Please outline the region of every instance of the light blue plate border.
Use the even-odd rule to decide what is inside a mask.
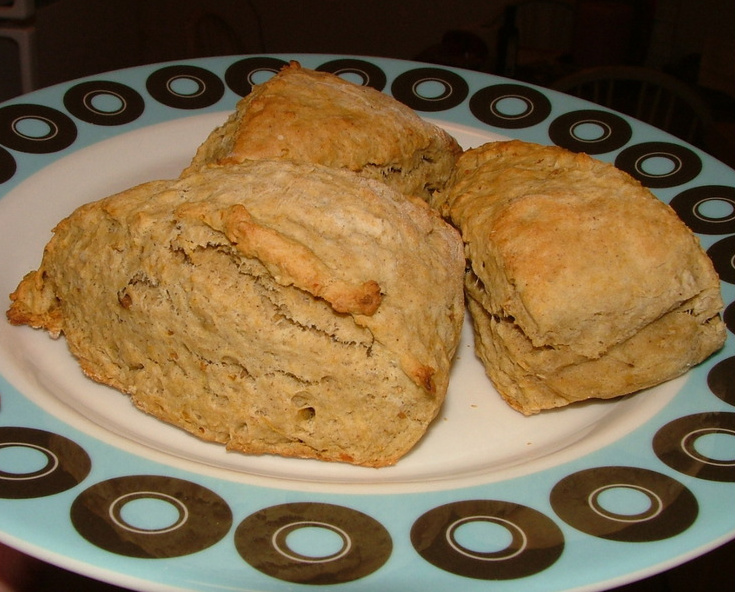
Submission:
[[[680,418],[697,414],[735,414],[734,403],[714,396],[706,384],[712,369],[732,359],[735,347],[731,329],[725,349],[689,373],[686,383],[668,406],[639,428],[609,446],[578,459],[530,475],[449,490],[381,495],[327,493],[271,488],[209,476],[146,458],[80,431],[35,405],[4,378],[0,377],[0,427],[18,427],[57,434],[78,444],[91,458],[90,472],[69,489],[40,497],[0,500],[0,538],[30,553],[92,577],[140,590],[245,590],[276,592],[306,587],[256,569],[239,555],[235,542],[238,525],[264,508],[288,504],[333,504],[372,518],[386,530],[392,543],[388,558],[374,570],[358,577],[347,575],[342,583],[327,582],[331,588],[350,590],[446,590],[459,585],[465,590],[519,591],[602,590],[662,571],[735,538],[735,479],[721,481],[686,474],[667,465],[655,453],[651,443],[658,431]],[[340,58],[375,65],[385,74],[387,93],[398,78],[418,71],[430,84],[432,75],[457,77],[466,83],[466,96],[455,106],[422,113],[427,116],[528,141],[550,144],[549,124],[569,112],[604,109],[551,91],[481,73],[390,59],[302,54],[292,55],[209,58],[125,69],[43,89],[0,105],[0,112],[11,105],[46,105],[72,119],[78,135],[68,147],[48,154],[30,153],[4,146],[18,168],[0,187],[0,196],[63,156],[119,134],[195,114],[230,110],[239,97],[226,83],[228,69],[237,62],[254,57],[283,60],[298,59],[304,67],[315,68]],[[225,500],[233,521],[223,537],[207,548],[181,556],[155,559],[133,557],[103,549],[82,536],[70,521],[70,507],[93,485],[133,474],[169,477],[204,486]],[[499,501],[536,511],[557,525],[564,547],[550,565],[532,574],[498,578],[455,574],[422,558],[410,535],[420,518],[438,508],[470,500]],[[618,466],[652,471],[686,488],[696,499],[696,518],[683,531],[659,540],[625,542],[588,534],[563,520],[550,500],[551,492],[565,477],[592,469]],[[102,80],[120,83],[138,92],[146,107],[137,119],[117,127],[88,123],[71,114],[62,101],[66,92],[77,84]],[[540,122],[524,127],[506,127],[479,121],[470,103],[484,88],[515,85],[548,98],[549,113]],[[191,110],[171,107],[154,98],[145,85],[152,75],[170,66],[195,66],[213,74],[223,82],[222,95],[214,103]],[[735,172],[701,151],[647,125],[619,116],[631,125],[631,138],[623,145],[594,156],[614,163],[627,148],[649,142],[679,145],[700,159],[702,168],[693,178],[671,187],[651,187],[655,194],[666,203],[686,189],[708,185],[735,186]],[[724,429],[721,449],[711,450],[712,456],[733,467],[735,433]],[[733,236],[727,233],[699,235],[705,249]],[[726,304],[731,305],[735,297],[732,283],[722,281]],[[474,562],[486,565],[497,559],[477,553]]]

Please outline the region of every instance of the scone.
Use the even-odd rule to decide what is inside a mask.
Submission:
[[[357,85],[332,74],[303,68],[294,61],[238,102],[236,109],[223,125],[214,130],[198,149],[184,175],[208,163],[225,164],[239,163],[251,159],[287,159],[346,169],[367,177],[383,181],[403,193],[427,199],[433,191],[444,186],[461,151],[457,141],[442,129],[424,120],[408,107],[388,95],[369,87]]]
[[[695,236],[666,204],[660,201],[634,179],[613,166],[560,148],[511,141],[487,144],[467,151],[459,160],[452,186],[432,202],[461,230],[470,267],[465,287],[474,327],[477,353],[500,394],[515,408],[527,415],[588,398],[610,398],[644,389],[680,375],[721,347],[725,339],[725,328],[720,316],[723,307],[718,276]]]
[[[463,287],[464,257],[460,235],[419,198],[409,199],[379,182],[319,166],[265,160],[224,167],[206,167],[179,180],[151,182],[83,206],[57,225],[37,271],[28,273],[11,297],[10,322],[45,329],[54,337],[62,334],[88,377],[128,393],[138,408],[207,440],[223,443],[233,450],[340,461],[373,467],[392,465],[417,443],[442,405],[464,315]]]

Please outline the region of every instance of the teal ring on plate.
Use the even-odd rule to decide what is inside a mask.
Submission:
[[[556,145],[575,152],[582,152],[593,155],[611,152],[620,148],[628,143],[632,136],[632,129],[629,123],[621,117],[613,113],[601,110],[585,109],[587,110],[572,111],[558,117],[551,122],[549,128],[549,137]],[[587,139],[575,131],[579,126],[587,125],[602,133]]]
[[[344,58],[346,59],[340,59],[332,60],[320,65],[315,69],[318,71],[331,73],[343,77],[346,75],[357,75],[361,80],[361,85],[371,87],[379,91],[383,91],[387,83],[387,79],[383,70],[377,66],[364,60]]]
[[[440,68],[430,67],[410,69],[397,76],[391,86],[391,94],[398,100],[414,110],[424,112],[435,112],[447,110],[459,105],[467,98],[469,91],[469,86],[463,78],[454,72]],[[443,89],[439,94],[432,96],[420,92],[421,86],[425,84],[437,84]]]
[[[43,457],[44,462],[34,470],[21,472],[2,469],[4,465],[0,463],[0,498],[11,499],[29,499],[49,496],[71,489],[86,479],[91,469],[91,459],[85,450],[75,442],[63,436],[42,430],[32,428],[0,426],[0,451],[4,450],[8,453],[17,452],[30,452]]]
[[[127,124],[135,120],[141,116],[145,108],[144,99],[137,91],[126,85],[114,81],[94,80],[75,85],[65,92],[63,99],[64,105],[71,114],[81,120],[95,125],[112,126]],[[105,110],[95,106],[94,102],[101,97],[111,97],[118,102],[115,109]]]
[[[239,60],[230,65],[225,72],[225,81],[228,87],[239,96],[244,97],[251,92],[256,83],[254,75],[258,73],[267,72],[275,74],[289,63],[283,59],[267,57],[253,57]]]
[[[476,499],[459,501],[436,507],[426,512],[414,522],[410,535],[412,544],[420,556],[430,563],[441,569],[460,576],[483,580],[509,580],[526,577],[544,571],[557,561],[564,549],[564,536],[554,521],[539,511],[517,503],[495,500]],[[460,536],[460,529],[470,527],[481,529],[491,527],[505,531],[506,537],[492,551],[482,548],[491,539],[501,539],[490,535],[482,536],[483,541],[463,542]]]
[[[329,585],[351,582],[362,578],[379,569],[390,557],[393,547],[392,539],[383,525],[369,515],[348,507],[322,503],[298,502],[268,507],[252,514],[240,523],[235,534],[235,545],[239,554],[248,564],[262,572],[281,580],[300,584]],[[309,555],[289,546],[288,537],[301,529],[318,529],[337,537],[340,543],[326,551],[320,551],[313,544]]]
[[[671,206],[693,232],[710,235],[729,234],[735,232],[735,187],[722,185],[705,185],[687,189],[676,195],[670,202]],[[707,204],[718,206],[720,211],[714,211],[710,213],[705,212]],[[718,210],[717,206],[712,210]]]
[[[146,88],[153,98],[167,106],[178,109],[194,110],[208,107],[218,102],[224,94],[224,84],[218,76],[209,70],[200,67],[187,65],[172,65],[157,70],[150,75],[146,82]],[[195,92],[179,92],[173,87],[177,81],[192,82],[197,86]]]
[[[184,556],[198,552],[217,543],[229,532],[233,518],[229,505],[217,494],[207,488],[190,481],[161,475],[131,475],[111,479],[95,484],[84,491],[74,500],[70,512],[71,520],[76,531],[91,543],[102,549],[122,556],[158,559]],[[145,501],[162,503],[167,502],[179,514],[166,526],[133,523],[124,519],[123,506],[128,503]],[[149,520],[156,518],[152,515],[142,517]]]
[[[575,472],[561,479],[552,489],[550,499],[553,509],[562,520],[576,529],[593,536],[620,542],[651,542],[671,538],[687,530],[695,521],[699,513],[697,500],[687,487],[670,477],[656,471],[637,467],[615,466],[602,466]],[[634,493],[640,497],[647,498],[650,507],[641,506],[638,512],[617,511],[613,508],[606,509],[600,500],[603,493],[613,495],[617,492],[621,495]]]
[[[703,438],[717,435],[730,438],[735,442],[735,413],[725,412],[706,412],[681,417],[663,426],[655,435],[652,443],[654,452],[665,464],[686,475],[710,481],[735,483],[735,458],[713,458],[696,446]]]
[[[667,188],[682,185],[696,178],[702,170],[702,160],[694,151],[682,145],[666,142],[644,142],[629,146],[621,151],[616,158],[614,163],[616,167],[626,172],[649,188]],[[646,169],[645,165],[647,161],[653,161],[657,159],[668,162],[672,166],[671,170],[666,169],[659,173]]]
[[[69,147],[77,140],[77,127],[69,116],[58,110],[44,105],[20,103],[0,107],[0,143],[8,148],[22,152],[33,154],[47,154],[57,152]],[[38,128],[24,132],[22,128],[24,124],[28,124],[32,128]]]
[[[469,106],[472,113],[478,120],[488,125],[503,129],[520,129],[534,126],[546,120],[551,112],[551,104],[548,98],[542,93],[528,86],[512,83],[503,83],[486,87],[473,94],[469,101]],[[503,107],[507,103],[511,103],[514,108],[511,110]],[[523,108],[517,109],[519,102]]]

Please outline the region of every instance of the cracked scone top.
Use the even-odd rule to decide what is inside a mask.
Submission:
[[[353,171],[363,176],[383,181],[403,193],[428,199],[432,192],[443,187],[450,175],[461,149],[456,140],[442,129],[423,119],[412,110],[392,97],[373,88],[352,83],[330,73],[303,68],[296,61],[291,63],[239,101],[235,110],[222,125],[214,129],[198,149],[184,175],[206,164],[231,164],[253,159],[285,159],[316,164]]]
[[[207,167],[182,179],[150,182],[81,207],[57,225],[38,270],[27,274],[14,293],[8,315],[10,322],[46,329],[53,336],[63,335],[86,375],[129,394],[138,408],[201,437],[247,453],[266,453],[340,461],[376,467],[393,464],[417,443],[442,405],[464,314],[462,280],[464,260],[460,236],[422,201],[408,199],[382,184],[324,167],[267,160],[223,167]]]

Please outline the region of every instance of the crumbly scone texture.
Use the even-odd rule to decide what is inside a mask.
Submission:
[[[589,398],[609,398],[637,391],[680,375],[721,347],[725,339],[719,278],[695,236],[670,208],[625,172],[583,154],[514,140],[487,144],[467,151],[460,157],[450,189],[435,196],[432,203],[461,230],[470,267],[464,286],[474,326],[477,352],[500,394],[515,408],[527,414]]]
[[[460,235],[421,199],[410,199],[382,184],[350,173],[312,165],[264,160],[223,167],[206,167],[182,179],[151,182],[83,206],[57,225],[38,269],[26,275],[14,293],[7,315],[11,322],[46,329],[54,337],[63,334],[83,370],[90,378],[128,393],[138,408],[207,440],[223,443],[232,450],[339,461],[374,467],[393,464],[417,443],[442,405],[464,315],[463,283],[464,257]]]
[[[230,164],[252,159],[272,159],[281,158],[345,169],[385,182],[404,194],[416,195],[427,200],[433,191],[444,187],[462,150],[455,139],[445,131],[418,116],[414,111],[388,95],[370,87],[357,85],[330,73],[303,68],[296,61],[292,63],[240,100],[226,122],[214,130],[198,149],[184,175],[206,164]]]

